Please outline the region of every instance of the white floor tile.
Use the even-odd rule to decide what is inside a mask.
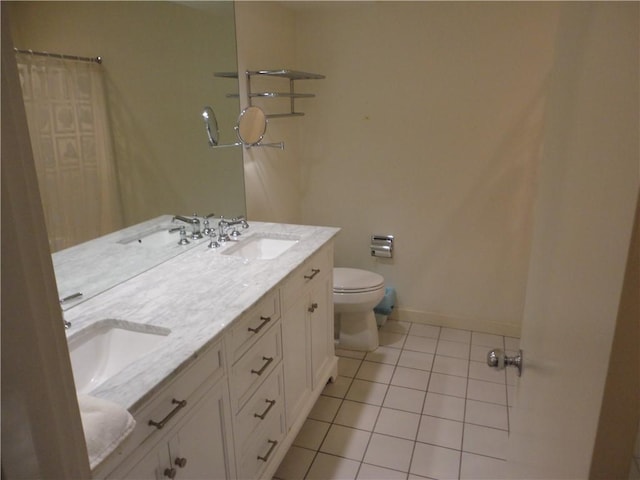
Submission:
[[[474,345],[484,346],[490,349],[497,348],[504,349],[504,337],[500,335],[492,334],[477,332],[472,332],[472,339],[471,343]]]
[[[421,413],[426,392],[392,385],[388,389],[387,394],[384,400],[383,407],[392,408],[405,411],[417,413]]]
[[[487,358],[487,354],[491,349],[484,346],[475,345],[471,345],[470,356],[470,360],[473,361],[482,363],[486,364]]]
[[[348,377],[338,376],[334,382],[327,383],[323,390],[322,394],[338,398],[344,398],[350,386],[353,379]]]
[[[390,384],[398,386],[426,391],[430,376],[430,372],[422,370],[413,369],[404,367],[396,367]]]
[[[506,430],[508,430],[508,415],[506,406],[495,404],[476,401],[468,399],[466,403],[466,409],[465,422],[473,424]]]
[[[469,345],[465,343],[449,341],[447,340],[440,340],[438,343],[436,353],[438,355],[460,358],[465,360],[469,358],[470,350]]]
[[[380,326],[380,331],[384,332],[388,332],[399,333],[406,335],[409,331],[411,326],[411,322],[407,322],[395,320],[388,320],[381,328]]]
[[[504,430],[500,430],[487,427],[465,424],[464,428],[463,451],[505,460],[508,437],[508,433]]]
[[[406,473],[377,466],[364,463],[363,462],[358,473],[357,480],[406,480]]]
[[[334,455],[340,456],[354,460],[361,461],[364,455],[371,433],[353,428],[333,424],[330,428],[320,449],[321,452]]]
[[[461,452],[442,447],[420,443],[418,442],[415,447],[411,464],[410,473],[434,479],[443,480],[457,480],[459,475],[459,469]]]
[[[463,377],[467,378],[469,365],[469,361],[465,359],[436,355],[434,359],[432,370],[434,373],[438,373]]]
[[[452,420],[463,421],[465,413],[465,399],[463,398],[429,392],[426,396],[425,403],[423,409],[423,414]]]
[[[429,384],[428,391],[430,392],[460,397],[465,397],[467,388],[467,379],[463,377],[459,377],[437,373],[432,373]]]
[[[308,416],[308,418],[326,422],[332,422],[342,402],[341,399],[323,395],[320,395]]]
[[[363,360],[367,352],[364,352],[352,350],[336,348],[335,351],[336,356],[357,359]]]
[[[303,479],[313,460],[317,452],[308,449],[292,446],[288,451],[276,472],[274,476],[281,480],[298,480]]]
[[[440,418],[423,415],[421,421],[417,437],[417,441],[434,445],[460,450],[462,445],[463,423],[456,421]]]
[[[454,341],[464,343],[471,344],[471,331],[442,327],[440,335],[440,340]]]
[[[381,467],[407,472],[410,465],[414,442],[412,441],[374,433],[372,436],[364,458],[364,462]]]
[[[416,351],[426,353],[435,353],[438,341],[436,338],[432,338],[413,335],[408,335],[403,348],[406,350]]]
[[[354,377],[361,363],[361,360],[351,358],[343,357],[339,357],[338,362],[338,372],[340,376],[350,377]]]
[[[410,335],[414,335],[432,338],[438,339],[441,328],[437,326],[428,325],[424,324],[412,323],[409,332]]]
[[[368,431],[373,431],[373,429],[380,411],[380,407],[363,403],[345,400],[342,404],[335,418],[334,423],[341,425]]]
[[[356,379],[355,378],[345,398],[349,400],[366,403],[374,405],[382,405],[388,386],[388,385]]]
[[[420,415],[416,413],[412,413],[388,408],[382,408],[377,420],[374,431],[377,433],[403,438],[411,440],[415,440],[420,419]]]
[[[460,480],[499,480],[506,479],[506,462],[503,460],[496,459],[463,452],[461,462]]]
[[[384,346],[380,346],[373,352],[368,352],[366,355],[365,360],[371,362],[376,362],[386,364],[394,365],[397,363],[401,350],[397,348],[388,347]]]
[[[429,371],[431,370],[434,356],[433,354],[405,350],[403,349],[398,362],[398,366],[419,369]]]
[[[506,384],[506,374],[507,370],[500,370],[488,366],[486,362],[483,363],[471,361],[469,368],[469,378],[502,384]]]
[[[368,353],[337,349],[340,376],[326,386],[274,476],[276,480],[331,479],[349,480],[444,479],[467,480],[504,479],[506,446],[508,441],[509,409],[514,399],[518,379],[514,368],[500,371],[486,367],[486,353],[493,347],[516,352],[520,343],[518,338],[391,320],[379,330],[380,348]]]
[[[507,405],[511,408],[514,404],[516,393],[516,387],[511,385],[507,385],[506,389],[507,391]]]
[[[517,384],[518,380],[518,372],[516,368],[508,368],[510,369],[506,369],[506,381],[507,385],[511,385],[514,386]]]
[[[342,480],[355,478],[360,464],[358,461],[348,459],[321,453],[318,453],[306,478],[309,480]]]
[[[394,371],[394,366],[385,364],[366,361],[363,361],[361,366],[355,378],[365,380],[381,383],[389,383]]]
[[[506,386],[500,384],[478,380],[472,379],[468,380],[467,398],[491,403],[506,405]]]
[[[379,345],[384,346],[401,349],[403,346],[407,335],[401,333],[397,333],[380,329],[379,332]]]
[[[307,448],[313,450],[318,450],[325,436],[331,425],[330,423],[323,422],[311,419],[307,419],[304,423],[300,431],[294,440],[293,444],[297,446]]]

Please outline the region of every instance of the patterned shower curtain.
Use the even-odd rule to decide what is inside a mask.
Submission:
[[[27,118],[51,251],[54,252],[124,227],[123,217],[117,179],[111,134],[107,118],[102,66],[95,63],[16,53]]]

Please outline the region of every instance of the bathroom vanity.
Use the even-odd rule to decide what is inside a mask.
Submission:
[[[339,229],[333,228],[252,222],[239,238],[215,249],[208,248],[208,239],[196,243],[65,311],[65,320],[72,324],[67,332],[71,346],[74,338],[91,329],[134,325],[137,335],[160,335],[152,348],[86,393],[124,406],[137,421],[133,433],[93,470],[94,478],[160,479],[165,478],[271,478],[328,380],[337,375],[337,359],[334,354],[332,293],[333,239]],[[143,241],[118,244],[129,249],[159,248]],[[120,261],[117,255],[110,253],[113,265]],[[147,222],[140,229],[153,226]],[[97,250],[106,248],[96,243]],[[157,255],[148,251],[144,256]]]

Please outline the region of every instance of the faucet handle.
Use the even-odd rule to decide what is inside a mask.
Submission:
[[[217,248],[221,246],[221,244],[217,241],[215,239],[217,235],[214,229],[209,229],[208,235],[210,239],[210,243],[208,244],[208,248]]]

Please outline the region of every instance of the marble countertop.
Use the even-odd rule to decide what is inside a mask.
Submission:
[[[276,258],[268,260],[251,260],[223,253],[237,243],[231,241],[219,249],[208,249],[208,241],[202,242],[183,252],[65,311],[64,316],[73,326],[66,331],[69,336],[103,319],[114,319],[170,329],[167,346],[144,356],[93,390],[88,394],[118,403],[133,412],[147,400],[165,381],[170,379],[186,367],[194,356],[218,339],[223,331],[309,257],[337,234],[339,228],[254,222],[250,222],[250,228],[244,231],[240,241],[256,234],[293,235],[301,240]],[[113,257],[114,268],[120,268],[116,263],[129,261]]]

